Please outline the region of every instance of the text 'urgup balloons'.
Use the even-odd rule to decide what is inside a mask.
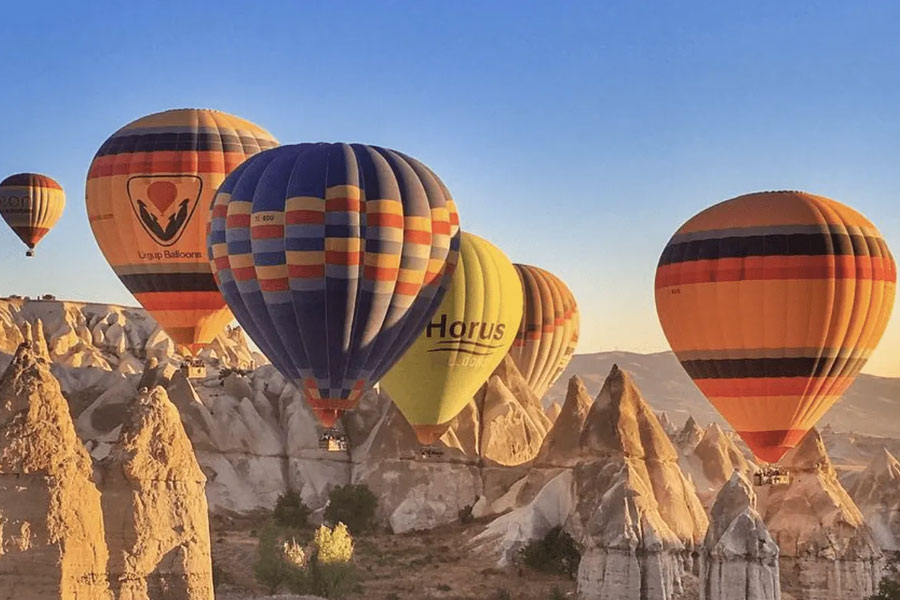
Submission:
[[[501,362],[512,344],[522,316],[522,288],[512,264],[500,250],[486,240],[463,232],[459,261],[449,289],[441,304],[415,342],[383,379],[382,386],[413,428],[421,444],[432,444],[449,428],[453,418],[462,410]]]
[[[250,156],[277,145],[277,141],[266,131],[250,122],[222,112],[203,109],[179,109],[149,115],[127,125],[115,133],[101,146],[90,167],[86,190],[87,213],[94,235],[104,255],[124,285],[176,343],[194,353],[214,339],[233,318],[215,283],[206,254],[206,241],[212,197],[226,175]]]
[[[7,177],[0,184],[0,214],[14,232],[29,247],[26,256],[33,256],[35,247],[39,242],[53,227],[61,216],[65,206],[65,195],[61,186],[51,178],[44,175],[29,173],[22,173]]]
[[[579,330],[579,315],[575,298],[567,286],[556,276],[542,269],[528,265],[514,264],[524,291],[524,309],[522,319],[510,352],[510,356],[537,397],[542,398],[563,372],[571,359],[578,342]]]
[[[330,428],[343,411],[353,408],[364,391],[378,380],[410,346],[441,302],[456,264],[459,241],[459,220],[452,197],[438,177],[421,162],[395,151],[374,146],[318,143],[283,146],[252,157],[226,179],[215,198],[209,241],[209,255],[215,277],[229,306],[247,333],[285,377],[297,383],[322,423]]]
[[[892,310],[896,285],[896,265],[881,234],[862,214],[834,200],[802,192],[765,192],[738,197],[708,208],[687,221],[672,237],[662,254],[656,274],[656,303],[661,324],[677,358],[702,392],[762,460],[775,463],[804,436],[852,382],[879,341]]]

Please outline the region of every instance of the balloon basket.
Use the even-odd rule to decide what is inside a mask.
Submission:
[[[438,447],[429,445],[430,446],[421,446],[419,453],[421,459],[426,460],[434,458],[442,457],[444,454],[444,450]]]
[[[787,485],[791,482],[791,477],[790,473],[786,468],[772,465],[761,467],[753,476],[755,486],[760,487],[766,486]]]
[[[346,452],[348,447],[346,435],[334,428],[329,428],[323,432],[319,439],[319,449],[330,452]]]
[[[35,255],[35,253],[33,249],[30,249],[26,251],[25,256],[28,257],[34,257]]]

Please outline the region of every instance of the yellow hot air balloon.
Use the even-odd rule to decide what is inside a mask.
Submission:
[[[579,329],[579,315],[575,298],[569,289],[559,278],[545,270],[528,265],[515,264],[515,267],[522,283],[524,294],[524,310],[522,320],[509,354],[537,397],[542,398],[563,372],[571,359],[578,341]]]
[[[212,198],[225,177],[248,157],[276,145],[276,141],[267,131],[248,121],[222,112],[202,109],[179,109],[149,115],[127,125],[112,135],[99,149],[89,169],[86,188],[87,213],[94,235],[104,255],[122,282],[174,341],[194,354],[213,339],[233,318],[215,282],[206,253],[206,239]]]
[[[65,195],[61,186],[51,178],[44,175],[29,173],[20,173],[6,178],[0,184],[0,214],[16,234],[28,247],[26,256],[33,256],[35,247],[58,221],[65,206]]]
[[[416,341],[380,382],[415,431],[421,444],[431,444],[445,432],[453,419],[466,405],[503,359],[512,344],[522,317],[523,301],[522,287],[513,265],[501,251],[489,242],[472,234],[462,233],[459,260],[449,288],[437,311]]]
[[[777,462],[788,449],[792,448],[852,383],[884,332],[894,302],[897,267],[882,235],[862,214],[834,200],[798,191],[752,193],[713,206],[692,217],[672,237],[662,254],[656,274],[656,306],[664,332],[679,361],[703,393],[762,461]]]

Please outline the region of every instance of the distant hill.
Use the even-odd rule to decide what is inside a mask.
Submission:
[[[564,399],[568,380],[572,375],[579,375],[592,395],[596,395],[613,364],[630,372],[646,398],[657,411],[665,411],[676,425],[680,425],[691,413],[701,425],[714,421],[725,424],[716,411],[694,385],[671,352],[645,354],[616,351],[575,355],[564,373],[543,399],[546,406],[555,401],[560,402]],[[851,431],[868,435],[897,438],[900,434],[900,378],[890,378],[867,375],[860,375],[845,395],[822,419],[820,426],[830,424],[836,431]]]

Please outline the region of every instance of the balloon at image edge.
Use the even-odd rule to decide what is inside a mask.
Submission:
[[[226,179],[215,198],[208,250],[215,278],[238,321],[275,367],[301,390],[322,424],[331,428],[343,412],[355,406],[363,392],[380,379],[412,343],[441,302],[457,263],[459,243],[459,219],[452,197],[437,175],[417,160],[393,150],[373,146],[319,143],[284,146],[253,156]]]
[[[277,141],[266,131],[253,123],[227,113],[206,109],[175,109],[145,116],[121,128],[102,144],[91,164],[86,181],[86,204],[89,222],[100,249],[122,283],[182,350],[194,354],[214,339],[233,318],[213,278],[206,253],[206,239],[212,198],[227,174],[250,156],[277,145]]]
[[[441,304],[415,342],[381,381],[381,385],[410,424],[422,444],[432,444],[448,429],[452,421],[487,380],[509,351],[522,318],[523,304],[522,286],[511,262],[497,247],[482,238],[463,232],[460,250],[460,259],[448,291]]]
[[[13,231],[28,248],[25,256],[33,256],[35,247],[54,226],[61,216],[65,206],[65,195],[61,185],[48,176],[32,173],[19,173],[8,177],[0,183],[0,214]]]
[[[546,270],[528,265],[514,264],[524,292],[524,308],[522,320],[509,354],[538,399],[542,398],[548,390],[560,377],[573,356],[578,341],[580,324],[577,304],[573,294],[562,280]]]
[[[879,341],[890,317],[896,290],[896,265],[884,239],[872,223],[852,208],[825,197],[792,191],[749,194],[720,203],[695,215],[676,232],[661,255],[655,281],[656,306],[661,325],[677,358],[702,392],[745,441],[757,457],[772,464],[793,448],[848,388]]]

